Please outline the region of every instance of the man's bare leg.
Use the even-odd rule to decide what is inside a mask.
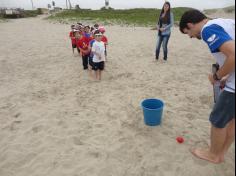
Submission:
[[[227,127],[227,136],[226,140],[224,144],[224,153],[225,155],[228,151],[230,147],[233,143],[235,140],[235,117],[234,119],[230,121]],[[222,161],[224,161],[224,156],[222,156]]]
[[[226,141],[227,135],[227,128],[222,129],[212,126],[211,131],[211,147],[208,149],[194,149],[191,151],[193,155],[199,158],[213,163],[218,164],[222,162],[222,156],[224,156],[224,145]]]

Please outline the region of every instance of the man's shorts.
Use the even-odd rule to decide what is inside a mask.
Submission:
[[[104,61],[96,63],[94,61],[93,66],[93,70],[97,71],[98,70],[102,70],[100,71],[104,70]]]
[[[228,91],[223,91],[219,97],[219,98],[216,103],[210,116],[210,121],[214,127],[219,128],[225,128],[229,122],[235,118],[235,93],[227,92]]]
[[[75,48],[73,49],[77,48],[77,45],[76,44],[72,44],[72,48]]]

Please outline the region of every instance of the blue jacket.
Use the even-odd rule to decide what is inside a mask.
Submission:
[[[162,24],[162,28],[165,28],[165,30],[160,34],[164,36],[165,35],[170,35],[171,33],[171,28],[173,27],[174,23],[174,16],[172,12],[171,11],[171,15],[170,24]],[[157,26],[160,28],[159,23]]]

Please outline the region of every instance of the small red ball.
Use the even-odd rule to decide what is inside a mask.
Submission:
[[[184,138],[182,137],[177,137],[176,139],[178,143],[182,144],[183,142],[184,144]]]

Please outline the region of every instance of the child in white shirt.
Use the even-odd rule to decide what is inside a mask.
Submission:
[[[94,55],[93,58],[93,62],[94,64],[93,69],[95,72],[95,79],[97,80],[101,80],[102,71],[104,70],[105,56],[105,46],[104,42],[101,41],[102,39],[103,34],[98,31],[96,31],[94,35],[95,35],[95,40],[96,40],[93,45],[92,47],[92,51]]]

